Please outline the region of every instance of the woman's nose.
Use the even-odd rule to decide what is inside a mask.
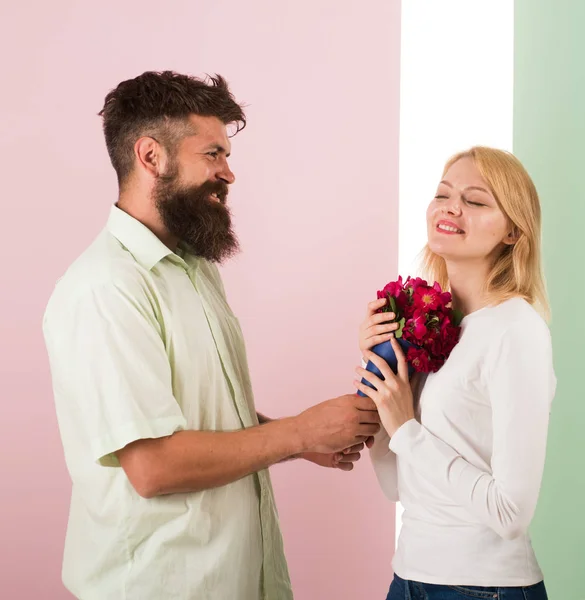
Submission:
[[[461,215],[461,200],[460,196],[453,194],[445,202],[442,207],[444,211],[448,214],[457,215]]]

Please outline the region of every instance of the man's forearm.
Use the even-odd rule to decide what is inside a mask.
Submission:
[[[257,412],[257,415],[259,423],[262,424],[268,423],[274,420],[266,416],[261,413]]]
[[[228,484],[305,451],[294,417],[243,430],[231,432],[182,431],[165,438],[142,440],[129,445],[118,453],[119,459],[131,482],[141,496],[150,497],[172,493],[195,492]]]

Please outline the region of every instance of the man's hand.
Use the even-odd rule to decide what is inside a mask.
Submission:
[[[354,463],[358,461],[361,457],[360,453],[364,448],[364,443],[360,443],[349,448],[341,452],[333,453],[325,453],[309,452],[301,454],[299,457],[323,467],[330,468],[336,468],[345,471],[351,471],[354,467]]]
[[[375,403],[369,398],[360,397],[356,394],[350,394],[326,401],[310,408],[295,418],[296,426],[303,442],[304,452],[331,454],[339,452],[365,442],[369,442],[369,438],[377,433],[380,428],[380,420]]]

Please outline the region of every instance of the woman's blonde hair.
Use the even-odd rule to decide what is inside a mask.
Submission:
[[[549,315],[549,307],[541,260],[541,209],[538,195],[534,183],[520,161],[509,152],[482,146],[478,146],[452,156],[445,165],[443,177],[455,162],[463,158],[471,158],[489,187],[499,207],[513,228],[517,241],[512,245],[506,245],[493,264],[486,283],[486,292],[490,302],[497,304],[514,297],[521,297],[537,308],[547,319]],[[428,245],[423,250],[422,260],[424,273],[430,281],[438,281],[444,289],[449,289],[449,284],[445,260],[431,251]]]

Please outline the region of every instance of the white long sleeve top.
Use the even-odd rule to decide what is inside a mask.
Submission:
[[[421,394],[417,418],[404,423],[390,440],[385,431],[379,433],[371,452],[371,458],[382,489],[391,501],[400,500],[404,508],[403,523],[393,563],[394,571],[402,578],[442,585],[525,586],[537,583],[543,579],[527,531],[535,510],[543,472],[550,409],[556,386],[549,329],[537,312],[524,300],[517,298],[472,313],[463,319],[461,339],[440,371],[427,377]]]

